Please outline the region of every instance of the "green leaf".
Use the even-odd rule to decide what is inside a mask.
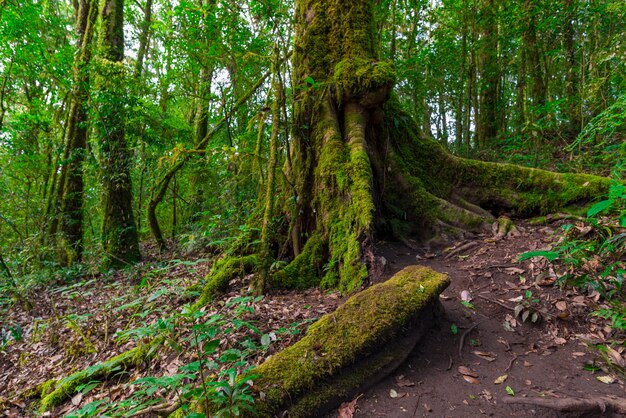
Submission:
[[[312,76],[308,76],[305,78],[305,82],[308,84],[313,85],[315,84],[315,81]]]
[[[515,396],[515,392],[514,391],[510,386],[506,386],[505,390],[507,394],[511,396]]]
[[[214,339],[205,344],[203,348],[204,353],[207,355],[213,354],[216,351],[220,344],[220,340],[216,339]]]
[[[543,257],[549,260],[549,261],[553,261],[559,258],[560,254],[558,252],[550,251],[530,251],[532,252],[527,252],[522,254],[518,257],[518,261],[524,261],[534,257]]]
[[[451,327],[451,331],[453,335],[457,335],[458,333],[458,328],[456,324],[452,324]]]
[[[626,211],[625,211],[621,213],[619,220],[619,225],[622,227],[626,227]]]
[[[587,215],[588,217],[592,217],[613,206],[615,200],[611,199],[606,199],[608,200],[604,200],[597,203],[588,210]]]
[[[267,347],[270,345],[271,339],[269,335],[270,334],[264,334],[261,338],[261,343],[263,347]]]

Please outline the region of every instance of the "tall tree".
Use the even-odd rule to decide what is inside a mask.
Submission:
[[[90,80],[88,67],[91,61],[93,32],[98,10],[98,0],[80,0],[77,5],[76,16],[77,50],[74,63],[73,74],[72,102],[69,110],[66,146],[60,178],[64,183],[58,187],[60,206],[60,213],[58,253],[60,265],[66,266],[81,261],[83,249],[83,196],[84,192],[83,169],[83,163],[85,159],[88,131],[87,123],[88,119],[87,105]]]
[[[483,148],[490,142],[494,140],[498,132],[499,120],[499,92],[500,74],[498,56],[497,3],[495,0],[483,0],[481,9],[482,17],[481,21],[482,27],[482,38],[480,46],[480,66],[481,70],[480,95],[480,104],[476,130],[476,141],[479,147]]]
[[[126,91],[124,59],[124,0],[103,0],[101,8],[101,23],[99,43],[96,84],[96,115],[95,124],[100,145],[100,163],[102,176],[103,196],[102,205],[103,209],[102,238],[105,253],[104,266],[120,266],[140,260],[138,237],[132,207],[132,189],[130,172],[131,160],[125,137],[125,99]]]
[[[322,285],[353,289],[381,273],[381,266],[373,251],[373,236],[391,234],[399,237],[414,232],[422,237],[447,231],[478,230],[492,217],[483,207],[523,214],[549,211],[577,200],[589,199],[608,187],[608,180],[589,176],[567,176],[509,165],[486,163],[452,157],[437,141],[419,136],[419,130],[412,117],[404,112],[390,94],[396,77],[393,63],[380,60],[376,32],[375,0],[297,0],[296,5],[296,34],[293,63],[294,102],[294,143],[291,151],[293,167],[289,184],[295,185],[295,195],[288,199],[293,205],[288,213],[293,261],[271,278],[272,283],[279,286],[310,286],[321,281]]]

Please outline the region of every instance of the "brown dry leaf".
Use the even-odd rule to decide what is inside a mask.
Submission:
[[[457,370],[461,375],[474,377],[477,378],[478,376],[478,374],[476,372],[465,366],[459,366]]]
[[[472,355],[473,354],[487,361],[492,362],[496,360],[497,356],[495,353],[490,352],[476,351],[472,351]]]
[[[556,279],[557,278],[544,273],[544,274],[539,275],[535,280],[535,284],[539,286],[551,286],[555,283]]]
[[[357,402],[359,398],[363,396],[362,394],[353,399],[351,402],[343,402],[338,410],[338,418],[352,418],[354,414],[356,407]]]
[[[403,375],[400,375],[395,377],[396,383],[399,387],[411,387],[415,386],[415,383],[408,379]]]
[[[511,275],[522,274],[526,272],[522,269],[517,268],[513,267],[509,267],[504,270],[508,275]]]
[[[585,353],[583,352],[574,352],[571,354],[575,357],[581,357],[585,356]]]
[[[557,309],[561,311],[565,311],[567,308],[567,303],[564,301],[560,301],[555,304],[555,305]]]
[[[480,382],[475,378],[471,376],[463,375],[464,380],[468,382],[468,383],[475,384],[480,384]]]
[[[607,353],[608,355],[611,359],[614,364],[619,366],[624,367],[624,360],[621,355],[621,354],[611,347],[610,346],[606,346]]]
[[[563,345],[567,343],[567,340],[561,337],[557,337],[554,339],[554,343],[558,345]]]

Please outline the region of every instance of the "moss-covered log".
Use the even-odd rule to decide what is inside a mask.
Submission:
[[[161,337],[157,337],[148,344],[141,344],[134,348],[118,355],[104,362],[97,364],[58,380],[48,380],[38,387],[41,393],[40,412],[47,411],[60,404],[74,395],[76,388],[80,385],[88,383],[91,381],[104,379],[115,373],[135,367],[146,361],[157,352],[158,348],[165,340]]]
[[[373,286],[353,296],[334,312],[326,315],[310,327],[306,335],[298,343],[271,357],[253,372],[261,376],[255,382],[255,390],[264,393],[264,398],[258,400],[256,406],[260,416],[272,416],[288,409],[290,417],[318,416],[326,410],[334,407],[358,390],[389,373],[403,361],[432,320],[434,310],[438,305],[438,295],[448,284],[447,276],[424,267],[412,266],[406,268],[384,283]]]

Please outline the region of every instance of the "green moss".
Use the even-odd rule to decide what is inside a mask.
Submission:
[[[95,365],[56,381],[52,380],[45,383],[41,388],[41,394],[40,411],[43,412],[59,405],[74,394],[77,387],[92,380],[97,380],[106,378],[112,373],[132,367],[138,366],[148,358],[156,353],[157,349],[163,341],[163,338],[157,337],[148,344],[143,344],[101,363]]]
[[[217,261],[206,278],[206,282],[200,299],[194,304],[194,308],[200,308],[213,300],[215,296],[227,290],[229,281],[234,278],[251,272],[260,265],[258,255],[257,254],[240,257],[227,256]]]
[[[580,174],[562,174],[514,165],[485,162],[460,158],[451,155],[437,141],[418,137],[419,128],[411,117],[400,108],[397,99],[393,98],[386,104],[387,128],[393,148],[388,162],[394,181],[389,183],[383,201],[391,201],[400,208],[393,208],[392,212],[404,211],[408,216],[409,220],[422,225],[437,225],[437,221],[463,229],[477,229],[482,221],[489,220],[490,215],[480,208],[486,208],[494,212],[506,211],[515,216],[529,216],[549,213],[585,204],[600,196],[608,190],[610,180],[602,177]],[[409,194],[412,198],[406,199]]]
[[[270,277],[270,285],[275,288],[288,289],[303,289],[317,286],[320,282],[322,266],[326,256],[326,246],[322,237],[318,235],[314,235],[306,243],[301,254],[300,254],[282,270],[275,273]]]
[[[304,338],[294,345],[273,356],[255,370],[261,377],[255,381],[255,386],[265,394],[265,399],[256,404],[262,416],[269,416],[275,413],[288,403],[311,391],[327,378],[341,372],[342,369],[375,352],[418,316],[423,307],[437,300],[437,296],[448,284],[447,276],[424,267],[412,266],[401,271],[388,281],[364,290],[348,300],[333,313],[325,315],[317,322],[310,327]]]
[[[394,83],[396,75],[394,65],[388,61],[378,61],[359,58],[345,58],[336,64],[334,68],[333,84],[335,85],[340,102],[344,101],[342,98],[346,96],[351,97],[362,97],[370,93],[374,93],[383,90],[388,91]]]

